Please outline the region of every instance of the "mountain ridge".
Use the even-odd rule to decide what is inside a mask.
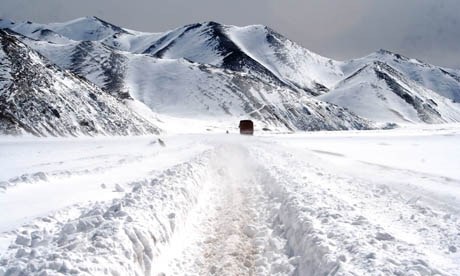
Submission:
[[[382,86],[400,99],[394,99],[409,104],[417,116],[401,122],[426,123],[458,122],[460,118],[457,111],[460,107],[454,104],[460,97],[460,71],[431,65],[382,49],[362,58],[345,61],[336,61],[311,52],[266,26],[256,25],[241,27],[220,24],[212,21],[190,24],[162,33],[139,32],[122,28],[94,17],[87,17],[69,21],[69,25],[74,32],[71,39],[64,34],[66,23],[37,24],[33,23],[12,24],[5,21],[0,26],[17,26],[15,31],[22,31],[20,39],[59,66],[89,80],[118,99],[138,99],[156,112],[177,116],[229,116],[239,118],[250,116],[269,127],[283,126],[291,130],[350,129],[371,129],[373,124],[354,115],[362,113],[351,105],[335,100],[333,95],[344,86],[344,81],[354,78],[363,68],[372,67],[393,68],[366,75],[371,78],[360,82],[371,88]],[[410,94],[412,99],[427,99],[419,102],[434,112],[421,112],[421,108],[410,101],[406,94]],[[387,106],[389,114],[404,114],[396,108],[409,108],[403,105]],[[395,93],[398,85],[411,86],[410,93]],[[388,115],[377,122],[392,122],[396,117]],[[436,98],[436,102],[446,102],[440,108],[426,100]],[[350,98],[359,102],[356,92],[350,93]],[[381,104],[377,97],[368,106]],[[79,29],[74,26],[88,26],[92,27]],[[327,104],[317,100],[326,100],[332,104]],[[45,29],[45,34],[35,35]],[[394,69],[397,73],[386,74]],[[376,119],[371,116],[363,117],[369,119]],[[74,38],[86,38],[81,41]],[[296,102],[292,106],[287,102]]]
[[[423,87],[416,82],[408,78],[401,72],[384,62],[378,61],[374,61],[364,66],[336,85],[335,89],[330,93],[320,96],[320,99],[340,105],[349,109],[364,117],[379,121],[390,118],[394,121],[401,122],[414,122],[435,123],[458,122],[460,117],[460,108],[453,101]],[[373,105],[367,106],[367,102],[372,102]]]

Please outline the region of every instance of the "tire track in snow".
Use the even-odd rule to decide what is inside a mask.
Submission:
[[[72,219],[51,217],[18,229],[16,239],[0,260],[0,275],[56,274],[56,273],[90,275],[207,275],[289,275],[294,269],[285,253],[285,242],[272,228],[276,218],[272,216],[279,206],[271,204],[261,187],[259,167],[251,162],[244,147],[230,145],[217,148],[167,170],[158,177],[132,183],[132,190],[122,197],[111,202],[97,202],[86,207],[78,217]],[[170,268],[175,264],[176,269],[162,271],[162,267]]]
[[[253,221],[248,205],[249,201],[247,192],[239,185],[244,184],[251,185],[250,180],[244,177],[229,179],[228,177],[231,173],[222,168],[218,172],[221,176],[223,181],[219,183],[221,185],[218,197],[219,199],[215,207],[217,212],[211,223],[210,233],[207,233],[204,243],[204,265],[200,270],[200,275],[205,275],[209,274],[218,275],[253,275],[256,250],[251,240],[253,233],[249,228]],[[240,178],[241,183],[235,183],[234,180]]]
[[[279,205],[273,204],[265,192],[261,181],[263,172],[258,164],[254,163],[244,147],[240,145],[227,145],[220,148],[217,155],[212,164],[209,177],[211,186],[207,191],[207,195],[201,198],[196,209],[191,214],[192,220],[182,231],[187,232],[186,239],[182,233],[171,242],[171,248],[176,248],[165,255],[169,255],[161,261],[163,268],[156,271],[157,275],[292,275],[294,268],[285,252],[286,240],[279,236],[279,232],[273,229],[279,221],[276,216]]]
[[[279,217],[284,225],[284,235],[287,239],[290,253],[299,257],[295,275],[448,275],[455,275],[458,264],[453,263],[451,258],[445,258],[449,254],[445,241],[458,239],[455,235],[458,228],[454,219],[438,210],[434,212],[429,207],[410,204],[396,192],[392,192],[388,187],[365,179],[360,180],[337,174],[328,166],[324,167],[323,161],[306,152],[294,152],[272,145],[270,153],[266,151],[266,147],[255,147],[251,152],[254,157],[267,166],[266,187],[269,191],[281,204]],[[424,235],[425,230],[428,235],[417,244],[407,240],[407,235],[413,238]],[[432,246],[444,246],[444,252],[436,253],[436,249],[424,250],[425,245]],[[433,229],[423,228],[423,224],[433,226]],[[452,273],[439,268],[448,268]],[[404,227],[399,229],[400,223],[404,223]]]

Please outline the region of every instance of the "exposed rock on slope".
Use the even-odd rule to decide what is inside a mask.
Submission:
[[[116,135],[158,133],[159,129],[151,123],[125,106],[123,102],[109,95],[84,79],[78,77],[50,63],[39,54],[29,48],[13,36],[0,29],[0,55],[1,59],[0,70],[0,132],[14,134],[25,132],[37,135],[77,135],[81,134],[90,135],[103,134]]]
[[[413,81],[420,86],[430,90],[455,101],[460,103],[460,71],[441,67],[428,64],[416,59],[412,59],[399,54],[384,50],[380,50],[365,57],[347,62],[343,67],[345,74],[349,74],[368,64],[372,63],[376,61],[383,62],[397,70],[407,78]]]
[[[404,74],[383,62],[375,61],[360,69],[338,84],[333,91],[321,96],[320,99],[340,105],[347,108],[364,117],[378,121],[439,123],[452,122],[460,121],[460,105],[452,102],[452,100],[444,97],[430,90],[425,88],[416,82],[405,77]]]

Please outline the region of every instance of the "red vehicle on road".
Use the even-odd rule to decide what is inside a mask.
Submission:
[[[253,135],[254,131],[254,125],[252,121],[250,120],[241,120],[239,124],[240,134],[245,135]]]

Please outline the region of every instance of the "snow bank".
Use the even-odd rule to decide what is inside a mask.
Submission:
[[[122,275],[149,275],[153,258],[159,254],[161,248],[165,246],[178,225],[185,220],[186,216],[206,182],[206,163],[210,157],[209,153],[197,157],[194,161],[178,165],[168,170],[157,179],[147,179],[131,184],[135,187],[122,198],[114,200],[111,204],[97,203],[91,206],[86,206],[79,217],[73,220],[56,222],[53,217],[47,217],[42,219],[50,224],[38,228],[36,224],[22,227],[17,234],[14,244],[10,246],[7,254],[3,256],[0,262],[3,271],[6,275],[21,274],[59,273],[70,274],[79,273],[83,275],[103,274]]]
[[[366,138],[357,134],[340,133],[300,135],[295,139],[290,136],[278,139],[284,146],[280,147],[272,140],[264,140],[271,145],[268,152],[266,146],[254,146],[251,153],[261,164],[267,164],[264,182],[266,189],[274,200],[280,203],[279,219],[282,223],[290,254],[298,257],[297,275],[437,275],[457,275],[460,270],[457,249],[460,244],[458,233],[459,221],[456,214],[460,205],[458,199],[458,180],[442,177],[448,170],[437,170],[438,176],[431,175],[415,170],[402,170],[395,167],[413,166],[409,160],[416,161],[424,154],[416,150],[409,156],[397,146],[401,141],[408,143],[417,141],[427,154],[443,147],[443,139],[448,141],[450,136],[432,137],[433,133],[419,133],[412,131],[403,132],[399,131],[389,131],[387,136],[382,136],[382,132],[362,133]],[[375,152],[380,148],[375,146],[383,137],[385,141],[388,153],[395,155],[389,160]],[[434,160],[454,163],[457,157],[439,154],[433,156]],[[391,167],[372,164],[365,160],[392,162]],[[457,148],[446,145],[453,154],[458,153]],[[406,132],[407,137],[397,137]],[[423,140],[417,135],[426,136]]]

